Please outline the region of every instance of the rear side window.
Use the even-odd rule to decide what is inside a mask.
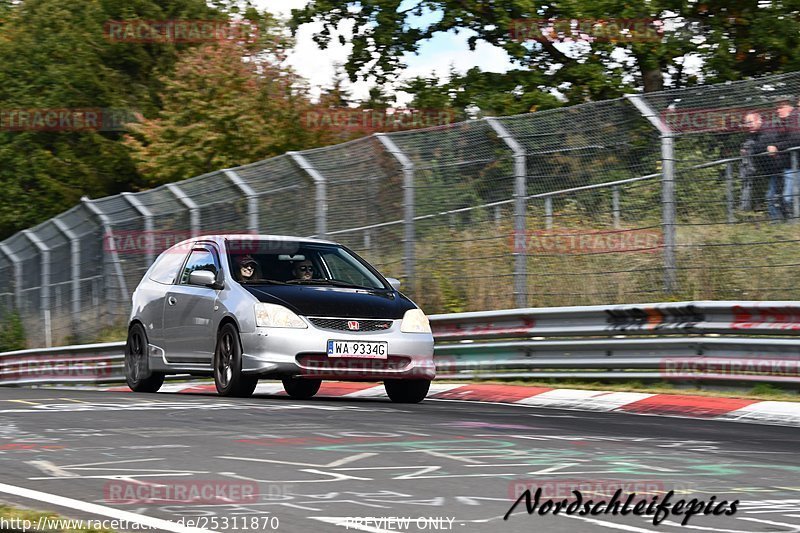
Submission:
[[[149,278],[153,281],[161,284],[170,285],[174,283],[180,268],[186,256],[185,251],[175,250],[171,249],[162,254],[156,261],[150,272]]]

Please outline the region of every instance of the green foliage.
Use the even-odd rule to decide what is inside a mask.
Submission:
[[[158,117],[145,120],[131,127],[132,133],[125,141],[147,185],[152,186],[188,178],[222,168],[236,166],[314,145],[313,135],[301,128],[303,111],[310,107],[309,99],[295,88],[296,77],[278,61],[269,58],[269,54],[281,51],[268,49],[249,50],[235,41],[224,41],[185,52],[177,63],[173,75],[163,78],[165,89],[161,94],[163,108]]]
[[[344,21],[354,20],[353,50],[345,67],[352,80],[375,76],[379,82],[392,78],[404,67],[403,55],[418,52],[422,43],[437,34],[470,31],[469,46],[474,50],[479,40],[501,48],[520,69],[498,74],[472,70],[464,76],[451,76],[442,91],[424,77],[410,81],[405,89],[426,102],[448,95],[449,102],[439,99],[439,108],[449,104],[462,110],[472,104],[491,114],[513,114],[536,107],[545,108],[556,104],[552,95],[556,89],[569,104],[612,98],[641,89],[647,92],[705,82],[735,80],[759,75],[792,71],[800,69],[800,25],[796,3],[757,2],[753,0],[735,0],[731,2],[698,2],[686,0],[582,0],[542,4],[524,0],[499,0],[488,4],[483,0],[419,0],[410,4],[396,0],[312,0],[306,7],[293,11],[292,28],[313,21],[323,26],[314,38],[324,49]],[[645,39],[599,39],[568,46],[555,46],[553,41],[516,38],[511,31],[519,21],[552,20],[644,20],[669,21],[670,27]],[[684,68],[689,56],[701,60],[699,75]]]
[[[106,21],[125,19],[207,19],[225,16],[223,12],[208,7],[203,0],[139,0],[133,3],[126,0],[29,0],[17,3],[0,3],[0,52],[0,97],[4,110],[67,109],[95,109],[114,108],[147,113],[159,108],[160,76],[170,71],[180,51],[189,45],[125,43],[113,42],[103,34]],[[102,196],[136,188],[141,181],[125,147],[121,143],[122,131],[0,131],[0,187],[4,192],[0,201],[0,238],[37,223],[75,205],[82,195]]]
[[[10,312],[5,316],[0,324],[0,352],[19,350],[26,348],[26,339],[24,329],[20,315],[16,312]]]

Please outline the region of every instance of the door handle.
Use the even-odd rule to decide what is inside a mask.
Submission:
[[[171,296],[169,298],[168,296],[168,301],[167,301],[170,306],[172,306],[176,305],[177,301],[175,297]]]

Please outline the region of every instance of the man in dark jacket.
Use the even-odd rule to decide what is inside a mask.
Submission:
[[[768,115],[765,121],[759,112],[753,112],[746,115],[745,122],[749,134],[742,146],[741,151],[743,158],[740,168],[740,172],[744,176],[750,176],[749,182],[743,182],[743,187],[741,203],[743,210],[749,203],[749,198],[745,199],[745,194],[751,191],[747,185],[758,190],[762,187],[754,187],[758,183],[768,180],[765,199],[768,213],[772,221],[782,220],[781,201],[780,193],[783,174],[784,156],[777,150],[782,138],[781,129],[777,114],[773,116]]]
[[[762,119],[760,113],[754,111],[747,114],[744,118],[744,127],[748,130],[748,135],[741,147],[740,151],[742,158],[739,167],[739,173],[741,181],[741,186],[740,209],[743,211],[750,211],[753,207],[753,190],[755,185],[756,179],[760,174],[756,157],[760,136],[761,138]]]
[[[767,201],[771,219],[776,220],[785,216],[789,219],[792,215],[797,175],[797,171],[792,170],[792,158],[789,149],[800,145],[800,115],[794,105],[794,96],[780,96],[776,98],[777,108],[762,127],[767,131],[767,150],[771,155],[777,173],[775,179],[770,178],[769,187],[767,191]]]

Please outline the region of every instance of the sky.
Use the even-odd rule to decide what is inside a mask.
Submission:
[[[436,36],[420,46],[419,55],[407,54],[404,61],[408,66],[400,76],[401,80],[408,79],[419,76],[430,76],[432,72],[444,79],[453,64],[459,72],[465,72],[476,65],[485,71],[504,72],[512,67],[507,54],[502,50],[486,43],[479,42],[475,52],[469,51],[467,40],[471,33],[463,31],[458,35],[448,33]],[[320,24],[304,24],[298,31],[296,47],[290,55],[288,61],[297,73],[310,82],[315,97],[319,92],[319,88],[331,86],[336,63],[345,63],[349,52],[350,44],[343,46],[333,41],[327,50],[320,50],[311,38],[314,33],[320,29]],[[255,0],[256,5],[284,18],[289,18],[292,9],[302,8],[309,0]],[[369,88],[374,84],[363,82],[348,83],[352,96],[359,99],[367,97]],[[398,104],[404,106],[412,99],[407,93],[396,92],[393,87],[385,87],[391,93],[396,93]]]

